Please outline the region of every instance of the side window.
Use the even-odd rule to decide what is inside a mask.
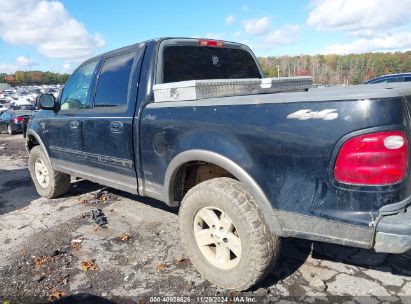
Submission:
[[[404,78],[404,82],[411,82],[411,76],[407,76],[405,77]]]
[[[93,80],[94,71],[98,62],[97,61],[87,64],[76,70],[70,79],[66,84],[63,90],[61,98],[61,110],[84,109],[91,108],[91,101],[89,98],[90,87]]]
[[[396,82],[400,82],[403,80],[400,78],[396,77],[394,78],[388,78],[387,81],[384,82],[388,83]]]
[[[126,105],[127,101],[129,83],[130,73],[133,65],[134,53],[127,53],[124,54],[108,58],[104,61],[98,80],[94,103],[95,107],[110,107]]]
[[[388,78],[383,78],[375,80],[369,83],[375,84],[373,83],[386,83],[397,82],[398,80],[398,78],[392,77],[386,77]]]
[[[372,83],[386,83],[387,81],[387,79],[385,78],[381,78],[383,79],[379,79],[371,82]]]

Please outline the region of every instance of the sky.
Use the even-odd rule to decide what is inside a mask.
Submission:
[[[341,54],[371,52],[390,52],[411,50],[411,0],[237,0],[153,0],[149,1],[133,0],[55,0],[0,0],[0,72],[12,73],[18,70],[38,70],[70,73],[84,60],[100,53],[149,39],[168,36],[185,37],[200,37],[240,42],[249,45],[257,56],[308,55],[336,53]]]

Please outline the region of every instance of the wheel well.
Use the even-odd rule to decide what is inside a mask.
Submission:
[[[211,163],[205,162],[194,161],[185,164],[180,167],[177,172],[174,179],[174,187],[172,187],[173,191],[173,196],[174,202],[181,202],[185,194],[192,188],[198,184],[207,180],[219,177],[228,177],[236,179],[232,174],[223,168],[217,165]]]
[[[39,143],[36,138],[32,135],[28,135],[27,138],[27,146],[29,151],[34,147],[38,145],[39,145]]]

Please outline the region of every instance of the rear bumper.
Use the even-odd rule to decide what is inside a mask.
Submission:
[[[396,211],[392,210],[388,211],[387,208],[381,210],[380,216],[377,222],[375,237],[374,249],[376,252],[395,253],[403,253],[411,249],[411,208],[410,204],[411,198],[408,198],[407,200],[401,203],[406,206],[401,209]]]
[[[13,132],[22,132],[23,130],[23,124],[20,124],[12,123],[10,124]]]

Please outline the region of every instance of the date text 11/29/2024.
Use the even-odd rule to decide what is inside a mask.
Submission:
[[[198,303],[250,303],[256,303],[257,301],[256,297],[242,296],[194,296],[196,297],[188,296],[153,296],[149,298],[149,303],[189,303],[193,302]]]

